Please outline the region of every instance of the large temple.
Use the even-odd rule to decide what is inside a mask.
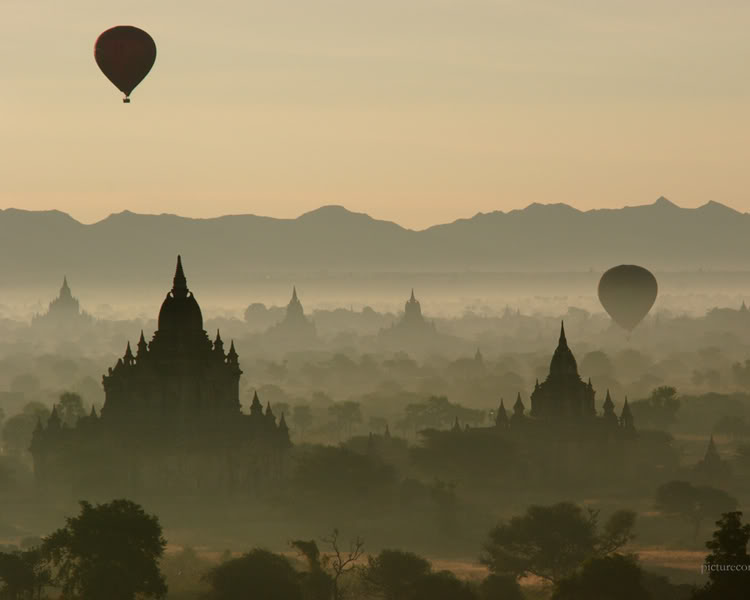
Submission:
[[[272,341],[285,342],[291,343],[296,342],[308,342],[315,341],[317,337],[316,330],[314,323],[305,316],[303,307],[297,295],[296,287],[294,285],[291,298],[286,308],[284,319],[269,329],[266,334]]]
[[[233,341],[226,353],[219,331],[212,343],[203,327],[202,313],[195,297],[188,288],[179,256],[172,287],[162,304],[158,319],[158,329],[147,344],[142,332],[134,354],[128,342],[125,353],[103,378],[105,401],[100,417],[94,411],[72,428],[63,427],[54,408],[46,428],[39,425],[34,433],[31,449],[39,484],[69,487],[73,491],[118,491],[123,493],[152,495],[167,492],[252,492],[265,482],[279,476],[290,441],[284,415],[278,422],[269,405],[264,413],[256,393],[249,414],[242,414],[239,399],[239,380],[242,373]]]
[[[595,403],[595,393],[590,379],[585,383],[579,375],[576,359],[568,345],[563,323],[562,323],[557,347],[551,360],[548,376],[541,384],[537,381],[530,396],[531,409],[528,415],[520,393],[518,393],[513,409],[513,415],[509,418],[503,400],[495,414],[495,428],[504,429],[519,425],[531,424],[557,426],[563,424],[598,428],[610,432],[618,430],[627,436],[635,432],[634,420],[626,397],[619,418],[615,412],[615,405],[608,389],[602,407],[602,412],[598,415]]]
[[[561,328],[558,345],[552,357],[548,376],[542,384],[536,383],[535,388],[531,395],[531,416],[542,419],[568,418],[577,419],[596,416],[595,401],[595,392],[589,379],[588,383],[584,383],[579,374],[575,357],[568,346],[563,323]]]
[[[401,348],[411,348],[420,347],[426,344],[434,344],[437,334],[434,323],[425,319],[419,302],[412,289],[410,297],[405,303],[403,316],[388,328],[381,329],[379,335],[382,340]]]
[[[65,276],[61,287],[58,296],[50,302],[46,313],[34,315],[32,319],[32,326],[60,326],[81,324],[91,322],[92,318],[89,314],[82,310],[78,299],[74,297],[68,284],[67,277]]]

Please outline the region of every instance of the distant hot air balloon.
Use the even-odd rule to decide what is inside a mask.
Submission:
[[[130,103],[129,96],[133,90],[147,75],[155,62],[156,54],[156,44],[150,35],[141,29],[131,26],[117,26],[103,32],[96,41],[94,53],[97,64],[108,79],[120,90],[125,94],[124,103]]]
[[[619,325],[628,331],[632,331],[648,313],[656,300],[658,289],[657,281],[652,273],[645,268],[635,265],[620,265],[610,269],[603,274],[598,285],[598,294],[601,304],[613,320]]]

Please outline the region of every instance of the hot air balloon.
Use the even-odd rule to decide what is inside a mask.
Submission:
[[[657,281],[652,273],[645,268],[635,265],[620,265],[610,269],[603,274],[598,285],[598,294],[600,302],[606,311],[615,322],[628,331],[632,331],[648,313],[656,300],[658,289]]]
[[[133,90],[147,75],[155,62],[156,54],[156,44],[150,35],[141,29],[131,26],[117,26],[103,32],[96,41],[94,53],[97,64],[108,79],[121,91],[125,94],[124,103],[130,103],[129,96]]]

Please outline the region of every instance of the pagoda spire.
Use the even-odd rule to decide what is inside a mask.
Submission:
[[[614,427],[616,427],[618,423],[618,419],[616,414],[614,410],[615,406],[612,400],[609,389],[607,389],[606,396],[605,400],[603,404],[603,417],[607,423]]]
[[[267,421],[275,426],[276,424],[276,419],[274,414],[272,410],[270,402],[268,402],[267,405],[264,416]]]
[[[627,397],[625,397],[624,405],[623,406],[620,417],[620,425],[623,429],[630,430],[634,430],[634,420],[629,406]]]
[[[414,302],[416,301],[413,287],[411,290],[410,302]]]
[[[564,321],[561,321],[561,327],[559,341],[559,346],[562,347],[567,347],[567,342],[564,327]]]
[[[293,292],[291,300],[293,302],[299,301],[298,300],[296,289],[296,285],[294,285],[293,288]]]
[[[282,412],[278,425],[279,430],[286,433],[288,436],[289,429],[287,423],[286,424],[285,414],[286,413]]]
[[[187,297],[188,290],[181,260],[181,255],[178,255],[176,269],[173,282],[172,294],[176,297]]]
[[[498,408],[495,420],[495,425],[498,427],[506,427],[508,424],[508,419],[507,412],[504,406],[504,401],[502,397],[499,408]]]
[[[61,428],[62,424],[59,414],[57,410],[57,405],[53,405],[52,411],[48,420],[47,426],[49,430],[58,430]]]
[[[262,416],[263,410],[261,403],[260,403],[258,395],[256,390],[254,394],[250,409],[251,416]]]
[[[130,342],[128,341],[125,353],[123,359],[124,364],[127,365],[132,365],[135,361],[135,359],[131,349]]]
[[[230,349],[227,355],[227,357],[228,363],[233,364],[238,364],[238,355],[235,349],[234,343],[232,339],[230,346]]]
[[[139,340],[137,344],[137,349],[136,358],[140,358],[146,354],[148,346],[144,336],[143,330],[141,330],[140,336]]]
[[[709,462],[719,460],[721,460],[712,434],[711,434],[707,448],[704,458],[704,462]]]
[[[213,347],[216,352],[221,354],[222,358],[224,357],[224,345],[220,335],[220,330],[217,328],[217,332]]]
[[[514,412],[514,416],[520,417],[524,416],[525,407],[521,398],[520,392],[518,392],[516,401],[513,408]]]

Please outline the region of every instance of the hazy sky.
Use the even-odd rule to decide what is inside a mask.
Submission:
[[[58,208],[87,223],[125,209],[141,212],[172,212],[189,216],[247,213],[291,217],[324,204],[338,204],[416,228],[490,210],[520,208],[532,202],[566,202],[582,209],[648,203],[663,194],[682,206],[697,206],[711,199],[750,211],[750,35],[750,3],[745,0],[547,0],[204,0],[0,0],[0,207]],[[159,55],[152,73],[135,91],[130,106],[97,69],[92,46],[100,31],[117,24],[132,24],[147,30],[156,40]]]

